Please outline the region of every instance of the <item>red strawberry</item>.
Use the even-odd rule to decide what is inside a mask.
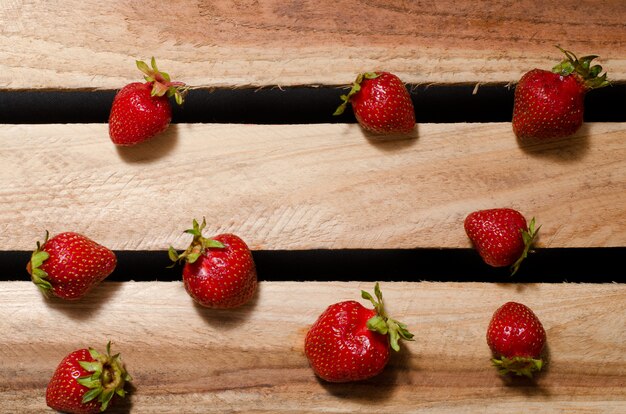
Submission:
[[[106,355],[101,354],[92,348],[76,350],[65,357],[58,366],[48,384],[46,391],[46,402],[49,407],[58,411],[75,414],[94,414],[103,411],[119,397],[124,397],[126,393],[124,389],[125,383],[132,380],[124,367],[119,354],[111,356],[109,342]]]
[[[526,257],[540,227],[535,228],[535,219],[533,218],[528,226],[523,215],[517,211],[509,208],[497,208],[472,212],[466,218],[464,224],[465,231],[482,258],[488,264],[494,267],[511,266],[511,275],[515,274]]]
[[[404,83],[396,75],[386,72],[360,73],[352,86],[351,91],[346,95],[340,96],[343,101],[333,115],[339,115],[343,113],[348,102],[351,103],[357,120],[363,128],[374,133],[381,134],[408,133],[412,131],[415,125],[415,113],[413,103]]]
[[[136,65],[145,75],[145,83],[136,82],[128,84],[117,93],[114,99],[109,119],[109,134],[111,139],[116,145],[125,146],[132,146],[145,141],[166,130],[170,123],[172,115],[171,105],[168,98],[174,96],[176,101],[179,105],[183,103],[184,84],[180,82],[172,82],[168,74],[157,69],[155,60],[153,57],[151,62],[152,68],[143,62],[137,60]]]
[[[205,307],[223,309],[234,308],[242,305],[249,301],[254,295],[257,287],[257,273],[251,252],[245,242],[237,236],[232,234],[220,234],[211,239],[202,236],[202,231],[206,225],[205,219],[200,226],[197,221],[193,219],[193,228],[185,231],[194,236],[192,243],[185,252],[178,254],[173,247],[168,248],[170,259],[175,262],[180,261],[186,262],[183,271],[183,282],[188,293],[196,302]]]
[[[598,56],[585,56],[579,60],[573,53],[559,48],[566,55],[566,59],[554,67],[552,72],[545,70],[535,69],[523,75],[515,90],[515,94],[512,126],[515,134],[521,142],[532,142],[566,137],[575,133],[583,124],[584,98],[587,92],[592,89],[607,86],[606,73],[599,76],[603,68],[599,65],[590,66],[592,60]]]
[[[43,245],[37,242],[37,247],[27,265],[27,270],[33,282],[47,295],[51,294],[62,299],[73,300],[79,299],[112,273],[118,263],[115,254],[107,248],[80,234],[72,232],[64,232],[50,238],[47,231]]]
[[[507,302],[496,310],[490,322],[487,333],[487,342],[494,355],[492,361],[501,374],[508,374],[523,375],[531,378],[534,372],[541,370],[543,363],[541,356],[546,340],[546,333],[540,321],[530,308],[522,304],[514,302]]]
[[[387,364],[390,357],[390,348],[399,351],[399,339],[412,340],[413,335],[407,330],[406,325],[388,317],[384,308],[382,295],[378,282],[374,287],[377,301],[368,293],[362,290],[362,298],[370,300],[375,308],[370,310],[354,300],[336,303],[328,307],[311,327],[306,335],[304,349],[313,371],[321,378],[330,382],[346,382],[368,379],[381,373]]]

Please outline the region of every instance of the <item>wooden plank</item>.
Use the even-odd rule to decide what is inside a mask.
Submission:
[[[373,248],[470,247],[461,223],[471,210],[509,205],[542,223],[539,247],[589,247],[626,246],[626,123],[596,123],[587,125],[577,137],[541,147],[519,148],[508,122],[483,124],[419,124],[414,140],[370,141],[356,124],[272,125],[177,124],[148,144],[133,148],[116,148],[109,140],[106,124],[43,125],[5,125],[0,128],[0,231],[2,250],[31,250],[47,228],[51,233],[71,230],[83,232],[115,250],[161,250],[171,245],[181,248],[189,241],[182,231],[190,226],[192,218],[208,217],[207,233],[236,232],[255,249]]]
[[[217,312],[194,306],[180,282],[105,282],[91,296],[80,302],[45,301],[31,282],[1,282],[0,287],[0,331],[11,334],[0,337],[0,399],[6,412],[39,411],[45,410],[44,390],[51,373],[64,355],[83,346],[101,347],[111,339],[114,351],[120,351],[135,382],[130,402],[133,413],[315,412],[344,413],[381,411],[402,413],[417,412],[467,413],[472,412],[526,412],[534,407],[544,413],[571,411],[619,413],[626,411],[626,285],[554,284],[411,283],[401,282],[381,284],[389,313],[406,323],[416,335],[416,341],[404,344],[402,352],[394,356],[383,374],[367,382],[337,385],[317,381],[303,354],[303,339],[307,329],[328,305],[341,300],[358,299],[360,289],[372,290],[372,285],[356,282],[334,283],[262,282],[254,302],[238,310]],[[507,385],[491,367],[485,337],[486,327],[494,310],[508,299],[525,303],[538,314],[547,332],[549,348],[547,368],[534,384],[522,381]]]
[[[70,0],[63,2],[29,2],[15,0],[0,4],[0,88],[119,88],[129,81],[139,79],[133,60],[157,56],[162,67],[181,80],[197,87],[225,86],[308,85],[322,84],[343,85],[351,82],[357,73],[367,70],[389,70],[411,83],[460,83],[516,82],[526,70],[536,67],[550,69],[562,56],[553,46],[559,44],[579,54],[597,54],[613,80],[626,81],[626,3],[621,0],[581,0],[573,7],[563,7],[561,2],[546,0],[467,2],[444,0],[435,2],[326,0],[287,2],[282,0],[189,2],[184,0],[144,3],[121,1]]]

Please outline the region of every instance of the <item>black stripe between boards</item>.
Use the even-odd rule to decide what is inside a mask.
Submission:
[[[554,248],[538,249],[530,255],[522,265],[518,274],[511,278],[506,268],[492,268],[484,264],[473,249],[392,249],[374,250],[366,249],[253,251],[260,281],[416,281],[550,283],[570,282],[581,283],[626,283],[623,260],[626,255],[626,247],[608,248]],[[181,278],[181,267],[168,268],[170,263],[166,251],[116,251],[118,265],[115,271],[108,279],[114,281],[175,281]],[[0,280],[28,280],[25,266],[31,256],[29,251],[0,251]]]
[[[353,112],[349,110],[339,117],[332,114],[340,102],[339,97],[347,89],[333,86],[307,87],[280,87],[225,89],[199,89],[190,91],[183,108],[174,107],[172,123],[304,124],[321,123],[355,123]],[[492,84],[482,85],[475,89],[475,85],[408,85],[414,103],[418,123],[489,122],[510,122],[512,114],[514,87],[503,84]],[[25,91],[0,90],[0,124],[87,123],[106,123],[116,90]],[[587,94],[585,120],[589,122],[626,122],[626,83],[618,83],[605,88],[594,90]]]

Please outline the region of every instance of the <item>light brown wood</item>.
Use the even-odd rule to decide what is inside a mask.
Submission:
[[[296,1],[271,0],[255,1],[191,1],[146,2],[75,0],[52,2],[13,0],[0,3],[0,88],[16,89],[47,88],[120,88],[129,81],[140,79],[133,60],[156,56],[164,69],[180,80],[194,86],[239,86],[349,84],[359,72],[370,70],[389,70],[410,83],[463,83],[516,82],[524,71],[537,67],[549,69],[563,57],[554,46],[559,44],[581,55],[596,54],[613,80],[626,81],[626,3],[621,0],[585,0],[576,2],[576,7],[563,7],[562,1],[542,0],[467,2],[444,0],[433,2],[397,0],[390,1],[312,0]]]
[[[418,124],[415,139],[380,142],[369,140],[357,125],[332,124],[269,126],[257,125],[173,124],[168,132],[143,146],[119,149],[110,142],[106,124],[70,125],[3,125],[0,129],[0,229],[1,250],[32,250],[47,228],[50,232],[79,231],[116,250],[157,250],[188,245],[189,237],[181,232],[190,227],[192,218],[208,218],[207,236],[227,231],[237,233],[255,249],[375,248],[470,247],[462,225],[466,214],[477,209],[510,206],[541,223],[539,247],[589,247],[626,246],[626,123],[589,123],[577,137],[540,147],[520,148],[508,123],[484,124]]]
[[[234,412],[279,413],[310,412],[343,413],[384,411],[401,413],[418,412],[464,413],[475,412],[526,412],[535,408],[544,413],[577,411],[618,414],[626,411],[626,285],[555,284],[519,285],[468,283],[385,283],[381,285],[389,313],[406,323],[416,335],[414,342],[406,342],[382,375],[362,383],[332,385],[316,380],[303,353],[303,338],[309,326],[330,303],[359,298],[360,289],[372,290],[370,283],[329,283],[263,282],[253,303],[237,310],[217,312],[195,306],[180,282],[106,282],[81,302],[46,301],[31,282],[0,282],[0,292],[0,398],[3,412],[42,412],[45,408],[45,385],[59,361],[70,351],[87,346],[102,348],[111,339],[113,351],[121,353],[135,381],[130,403],[131,413],[217,413]],[[486,327],[494,310],[509,299],[524,303],[533,309],[547,330],[549,364],[535,384],[521,380],[508,386],[491,367],[485,337]]]

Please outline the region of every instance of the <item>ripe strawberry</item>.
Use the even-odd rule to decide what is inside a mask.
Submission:
[[[185,288],[189,294],[196,302],[205,307],[223,309],[234,308],[242,305],[249,301],[254,295],[257,287],[257,273],[251,252],[245,242],[235,234],[221,234],[209,239],[202,236],[202,231],[206,225],[204,218],[200,226],[197,221],[193,219],[193,228],[184,231],[194,236],[191,244],[184,253],[178,254],[173,247],[169,247],[169,258],[175,262],[184,261],[183,280]]]
[[[535,228],[535,219],[533,218],[528,226],[523,215],[517,211],[509,208],[497,208],[472,212],[465,219],[464,226],[466,233],[485,262],[494,267],[511,266],[511,275],[514,275],[527,255],[540,227]]]
[[[118,92],[114,99],[109,119],[109,135],[114,144],[122,146],[132,146],[145,141],[166,130],[170,123],[172,115],[171,106],[168,98],[174,95],[176,102],[180,105],[183,101],[183,95],[185,91],[183,82],[172,82],[168,74],[157,69],[156,63],[153,56],[151,63],[152,68],[142,61],[136,61],[137,66],[145,75],[145,83],[134,82],[127,85]]]
[[[107,248],[80,234],[72,232],[64,232],[50,238],[47,231],[43,245],[37,242],[37,247],[31,256],[31,260],[27,263],[27,270],[32,280],[46,296],[51,295],[64,299],[71,300],[79,299],[112,273],[118,263],[115,254]]]
[[[512,123],[513,131],[521,142],[533,142],[560,138],[572,135],[580,128],[583,122],[584,104],[584,98],[587,92],[592,89],[607,86],[606,73],[599,76],[603,68],[599,65],[590,66],[592,60],[598,56],[584,56],[579,60],[574,54],[558,47],[567,57],[550,71],[537,69],[532,70],[523,75],[515,90],[514,106]]]
[[[522,375],[532,378],[534,372],[542,370],[543,362],[541,356],[546,340],[546,333],[540,321],[530,308],[522,304],[514,302],[507,302],[495,311],[487,330],[487,342],[494,355],[492,361],[502,375],[510,373],[520,376]]]
[[[413,103],[404,83],[396,75],[386,72],[369,72],[358,75],[349,93],[341,96],[342,102],[333,115],[339,115],[343,113],[348,102],[351,103],[357,120],[364,129],[379,134],[408,133],[412,131],[415,125],[415,113]]]
[[[399,339],[412,340],[413,335],[407,329],[406,325],[388,317],[384,308],[382,295],[378,282],[375,286],[376,301],[368,292],[362,291],[362,298],[372,301],[375,309],[369,309],[355,301],[344,301],[329,306],[311,327],[306,335],[304,347],[306,356],[315,374],[328,382],[346,382],[368,379],[381,373],[387,364],[390,357],[390,348],[399,351]]]
[[[46,403],[50,408],[67,413],[78,414],[94,414],[106,410],[108,406],[113,404],[117,398],[126,396],[124,388],[125,383],[132,380],[122,362],[119,354],[111,356],[109,342],[105,356],[92,348],[76,350],[65,357],[58,366],[48,384],[46,391]]]

